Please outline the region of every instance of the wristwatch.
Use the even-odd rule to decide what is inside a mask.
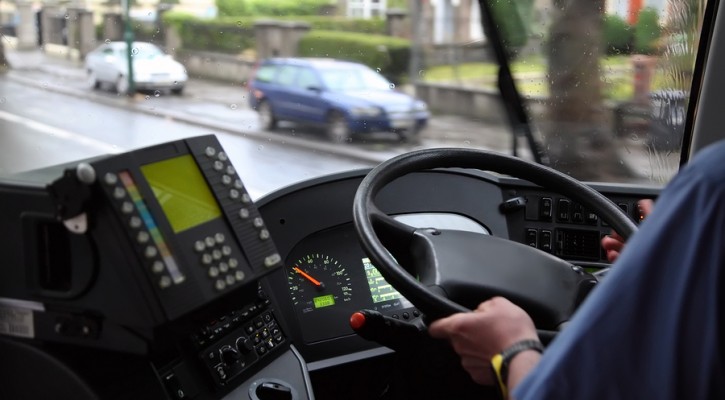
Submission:
[[[544,348],[540,341],[536,340],[523,340],[515,343],[501,352],[493,356],[491,360],[491,365],[496,378],[496,384],[499,394],[503,400],[508,398],[508,390],[507,383],[510,363],[513,358],[522,351],[533,350],[543,353]]]

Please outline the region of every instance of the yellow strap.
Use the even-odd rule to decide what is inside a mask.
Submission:
[[[501,372],[501,370],[503,363],[503,357],[500,353],[493,356],[491,360],[491,364],[493,368],[494,373],[496,377],[496,382],[503,400],[508,398],[508,391],[506,382],[504,382]]]

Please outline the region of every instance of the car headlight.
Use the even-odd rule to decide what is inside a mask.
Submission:
[[[416,101],[414,106],[414,110],[417,111],[427,111],[427,105],[425,102],[421,101]]]
[[[379,115],[383,112],[380,108],[376,107],[355,107],[350,110],[351,114],[357,117],[365,116],[370,117],[374,117]]]

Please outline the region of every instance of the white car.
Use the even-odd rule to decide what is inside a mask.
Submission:
[[[188,78],[185,67],[152,43],[134,41],[131,52],[133,63],[133,75],[136,90],[168,90],[177,95],[182,93]],[[118,41],[103,44],[88,54],[85,59],[85,67],[89,87],[94,89],[106,85],[112,85],[118,93],[125,94],[129,91],[127,47],[126,42]]]

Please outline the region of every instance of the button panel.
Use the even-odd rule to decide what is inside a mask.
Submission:
[[[231,164],[228,156],[222,149],[212,146],[208,146],[202,151],[212,168],[205,168],[203,161],[201,166],[212,182],[218,181],[217,185],[211,184],[219,195],[221,204],[234,229],[241,234],[241,243],[247,247],[253,247],[257,250],[269,249],[267,254],[263,255],[258,265],[252,265],[252,270],[263,269],[270,269],[281,265],[281,258],[274,247],[270,239],[270,234],[264,221],[254,205],[252,200],[236,170]],[[220,246],[221,256],[217,253],[211,253],[212,259],[221,272],[224,268],[218,264],[224,261],[231,270],[239,261],[227,260],[229,249]],[[234,271],[222,279],[215,281],[215,288],[217,289],[231,285],[238,281],[240,275]],[[205,242],[209,248],[213,246]],[[216,175],[219,179],[214,179]]]
[[[198,355],[209,372],[216,385],[224,386],[231,380],[271,353],[286,342],[286,338],[281,329],[267,299],[261,297],[258,301],[222,316],[204,326],[191,337],[199,351]]]

